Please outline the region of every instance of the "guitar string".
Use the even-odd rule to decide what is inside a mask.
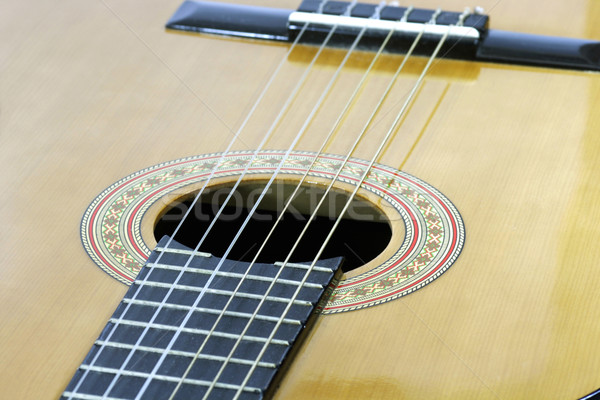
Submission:
[[[147,388],[180,334],[182,329],[187,323],[196,307],[206,292],[215,277],[226,260],[226,258],[266,193],[266,189],[259,198],[248,216],[238,231],[232,242],[222,257],[202,289],[166,348],[145,381],[136,398],[139,400]],[[194,252],[198,250],[210,229],[226,205],[228,200],[247,172],[250,166],[264,145],[267,139],[273,131],[297,94],[315,63],[337,29],[337,24],[332,27],[324,41],[315,55],[311,63],[304,72],[303,76],[281,110],[258,149],[255,152],[251,160],[248,162],[244,171],[239,177],[230,194],[217,214],[201,240],[197,245]],[[277,170],[273,175],[268,185],[272,183],[276,175],[302,135],[307,126],[304,126],[298,134],[279,165]],[[193,254],[188,259],[180,274],[180,277],[186,268],[193,259]],[[178,277],[165,297],[164,303],[169,296],[179,279]],[[348,7],[348,11],[353,7],[357,0],[354,0]],[[121,374],[124,369],[123,365],[115,378]],[[130,355],[132,354],[135,349],[131,349]],[[325,94],[323,94],[321,101],[325,98]],[[315,107],[315,112],[318,107]]]
[[[369,119],[356,139],[337,172],[334,178],[332,178],[327,189],[316,206],[306,225],[302,231],[276,274],[267,290],[266,297],[274,285],[285,267],[289,262],[299,243],[304,236],[317,213],[347,162],[349,158],[356,148],[359,142],[364,136],[390,91],[396,81],[406,62],[411,56],[422,36],[424,29],[417,36],[413,42],[403,61],[390,81],[374,110],[373,110]],[[263,298],[238,338],[233,348],[221,368],[218,375],[213,382],[216,382],[235,351],[252,322],[258,313],[258,310],[264,302]],[[305,278],[299,285],[296,294],[293,296],[296,297],[313,268],[314,268],[314,263],[306,273]],[[243,390],[245,383],[241,385],[239,393]],[[405,18],[411,11],[410,9],[406,11]],[[284,311],[281,317],[282,319],[288,311]],[[267,344],[262,348],[265,349],[270,340],[267,338]],[[261,353],[256,360],[258,362],[262,356]],[[273,336],[277,328],[273,329]],[[248,377],[252,372],[248,372]],[[294,300],[292,299],[290,305]]]
[[[202,351],[207,340],[213,333],[228,307],[244,281],[247,277],[251,268],[256,262],[262,251],[280,222],[284,214],[289,207],[318,158],[343,119],[360,90],[366,81],[366,79],[395,30],[393,28],[387,35],[375,56],[366,70],[350,98],[346,103],[345,108],[339,116],[317,152],[311,163],[298,183],[294,191],[289,197],[285,205],[281,211],[275,223],[271,228],[258,251],[249,265],[246,271],[242,276],[237,286],[223,308],[223,313],[220,314],[207,335],[202,345],[198,350],[196,356],[182,377],[171,398],[172,399],[175,393],[186,378],[194,362]]]
[[[257,260],[269,239],[273,233],[285,212],[291,203],[311,169],[334,133],[356,97],[365,82],[367,77],[375,64],[392,35],[394,31],[393,28],[387,35],[372,61],[345,106],[344,110],[338,117],[313,159],[310,165],[306,170],[302,178],[297,185],[270,231],[267,235],[258,251],[242,276],[236,287],[231,294],[218,317],[205,337],[195,356],[190,363],[170,398],[172,400],[184,381],[199,356],[231,303],[248,276],[250,270]],[[368,23],[359,33],[347,53],[345,58],[339,66],[336,75],[342,69],[369,27]],[[385,4],[383,1],[376,9],[374,15],[370,18],[377,18],[381,9]],[[281,268],[272,281],[275,282],[281,273]],[[318,102],[313,110],[320,108],[321,102]],[[251,315],[249,324],[255,318]],[[256,309],[258,309],[262,303],[261,301]],[[306,122],[311,120],[310,115]],[[243,337],[245,331],[239,336]],[[335,81],[335,75],[334,77],[331,82]],[[212,390],[212,385],[208,390]],[[212,384],[216,383],[215,379]],[[233,353],[228,356],[230,358]]]
[[[243,124],[242,127],[244,126],[247,121],[249,117],[249,115],[246,120]],[[256,104],[255,102],[255,108],[256,106],[260,101],[260,98],[257,102]],[[213,169],[213,174],[210,175],[212,176],[216,170],[216,167],[214,171]],[[239,131],[238,129],[238,135],[239,133],[240,132],[242,128],[241,127]],[[197,200],[199,196],[197,196],[195,200],[195,201]],[[204,190],[204,187],[206,187],[206,183],[205,185],[203,188]],[[190,207],[193,208],[193,207],[194,206]],[[159,260],[155,261],[158,262],[158,261]],[[167,247],[166,245],[165,247]],[[305,26],[306,28],[306,25]],[[264,92],[263,93],[264,95]],[[262,99],[262,96],[261,97]],[[252,111],[251,112],[252,114]],[[188,212],[189,214],[189,211]]]
[[[260,353],[251,367],[235,395],[234,400],[239,398],[243,389],[248,382],[252,374],[273,338],[276,332],[299,293],[302,286],[308,278],[311,270],[317,262],[354,197],[367,177],[370,170],[382,152],[385,146],[395,130],[409,106],[422,83],[427,72],[441,49],[454,25],[450,25],[443,35],[410,93],[407,99],[393,123],[362,176],[345,205],[328,235],[311,264],[304,277],[277,323],[266,342],[264,343]],[[470,10],[466,9],[459,18],[457,25],[461,27],[465,18],[470,14]],[[435,23],[435,14],[430,23]],[[438,9],[437,15],[442,11]]]
[[[334,134],[338,129],[343,119],[347,114],[351,106],[362,88],[363,88],[367,78],[392,36],[397,29],[393,28],[388,33],[368,67],[363,74],[361,79],[354,91],[346,103],[344,108],[333,125],[318,151],[296,186],[296,187],[279,214],[278,218],[266,237],[250,264],[251,267],[257,260],[282,219],[284,214],[290,206],[315,164]],[[411,6],[407,11],[407,15],[412,8]]]
[[[292,52],[294,51],[310,24],[307,22],[302,27],[286,53],[277,66],[244,120],[235,133],[227,148],[222,154],[218,161],[188,209],[176,227],[162,250],[158,252],[158,256],[153,264],[159,263],[163,255],[172,243],[176,235],[199,199],[202,193],[217,172],[219,166],[225,159],[229,151],[234,144],[256,110],[273,83]],[[91,367],[95,364],[105,347],[105,343],[109,342],[115,332],[117,327],[130,308],[133,302],[129,302],[126,306],[123,312],[111,329],[102,345],[100,345],[97,352],[89,364]],[[77,393],[83,382],[87,377],[89,369],[86,369],[81,376],[68,398],[72,400],[72,396]],[[131,299],[135,300],[142,288],[143,284],[147,281],[153,270],[151,269],[139,283],[138,287]],[[323,0],[323,5],[331,0]]]
[[[235,190],[247,173],[250,167],[279,123],[279,122],[295,98],[316,60],[332,36],[335,31],[336,27],[334,27],[327,36],[326,40],[315,56],[310,66],[309,66],[284,105],[281,111],[258,147],[253,154],[239,178],[224,202],[223,205],[214,217],[202,238],[198,243],[182,269],[182,270],[156,311],[155,312],[153,319],[163,307],[173,290],[193,259],[193,254],[197,252],[232,196]],[[247,224],[246,220],[223,257],[222,257],[185,317],[181,323],[179,328],[167,346],[150,374],[145,381],[136,398],[140,399],[143,394],[146,390],[162,364],[168,352],[178,337],[181,332],[182,327],[186,325],[191,316],[193,311],[201,300],[225,261],[227,256],[241,232]],[[125,370],[126,363],[124,363],[113,380],[114,383]],[[132,355],[136,350],[135,345],[129,355]],[[260,202],[261,198],[259,198],[255,206],[257,207]],[[136,346],[143,339],[143,335],[136,344]]]
[[[248,324],[247,323],[246,328],[239,337],[238,341],[236,344],[236,345],[231,351],[227,359],[223,365],[222,365],[221,369],[218,374],[217,377],[214,381],[213,379],[213,384],[210,386],[206,395],[205,398],[209,395],[210,392],[213,388],[215,383],[218,379],[220,375],[225,367],[225,366],[230,359],[232,355],[240,341],[248,327],[250,322],[249,321]],[[273,280],[274,283],[276,281],[278,276],[276,276]],[[268,293],[272,287],[272,284],[267,291],[267,295]],[[263,303],[264,299],[263,299],[259,305],[258,308]],[[285,264],[289,260],[289,256],[284,263]],[[253,315],[250,320],[251,322],[255,315]],[[183,377],[182,379],[185,379],[185,375],[187,375],[187,372]],[[202,349],[202,348],[198,351],[199,354]],[[213,329],[216,324],[216,323],[213,325]],[[412,97],[414,97],[414,93],[413,92]],[[335,177],[334,179],[332,182],[336,181],[335,180]],[[292,253],[294,250],[295,249],[292,249]],[[234,297],[235,293],[235,291],[233,295]],[[174,395],[176,391],[172,394]],[[210,336],[210,333],[207,335]],[[412,54],[412,50],[411,48],[411,52]],[[314,215],[313,213],[313,217],[314,219]],[[404,112],[403,110],[402,115]],[[300,239],[299,237],[298,242]],[[368,128],[368,123],[367,126]],[[365,129],[366,131],[366,126]],[[238,287],[239,289],[239,284]],[[189,367],[188,370],[189,372]],[[243,277],[242,279],[244,279]],[[227,307],[226,305],[225,307]],[[254,313],[256,314],[256,312]],[[408,59],[408,56],[407,57]],[[384,97],[385,99],[385,96]],[[382,100],[383,102],[383,99]],[[317,208],[318,210],[318,207]],[[310,221],[309,222],[310,224]],[[304,234],[304,231],[303,232]],[[237,289],[236,290],[237,292]],[[231,298],[230,299],[231,301]],[[218,324],[218,321],[217,322]],[[211,331],[212,333],[212,330]],[[206,342],[206,339],[205,340]],[[193,361],[192,362],[193,364]],[[179,388],[179,385],[178,386]]]

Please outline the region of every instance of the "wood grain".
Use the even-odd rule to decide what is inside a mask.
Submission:
[[[462,213],[467,230],[467,244],[457,263],[438,281],[407,297],[366,310],[322,317],[283,381],[277,398],[451,398],[462,399],[577,398],[599,388],[600,352],[600,273],[598,268],[600,233],[600,74],[440,60],[434,66],[407,117],[378,162],[406,170],[433,185],[449,197]],[[287,51],[289,45],[170,33],[162,27],[180,1],[21,2],[8,0],[0,4],[0,158],[2,162],[0,204],[0,381],[3,399],[56,399],[64,388],[126,289],[94,266],[81,247],[78,230],[82,213],[96,194],[129,173],[167,160],[224,149],[274,68]],[[594,1],[547,2],[483,0],[495,29],[600,39],[600,6]],[[266,148],[286,148],[315,99],[344,53],[327,51],[292,109]],[[383,58],[359,102],[326,151],[344,154],[401,57],[388,55]],[[328,101],[298,145],[301,150],[314,150],[372,55],[357,52]],[[409,73],[400,79],[369,136],[353,155],[368,159],[416,77]],[[281,105],[315,49],[304,48],[288,62],[267,102]],[[263,107],[233,149],[255,149],[278,108]],[[464,5],[454,0],[445,2],[444,8],[461,10]],[[417,71],[425,62],[415,58],[408,70]],[[295,9],[296,1],[284,0],[276,5]],[[417,6],[437,8],[437,3],[424,0]],[[267,0],[237,2],[270,5]]]

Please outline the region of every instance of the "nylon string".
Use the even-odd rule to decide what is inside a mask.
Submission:
[[[300,41],[310,23],[305,23],[298,34],[296,38],[274,71],[240,127],[239,127],[229,144],[202,187],[170,237],[164,247],[159,253],[157,258],[153,264],[158,264],[179,230],[199,199],[202,193],[215,174],[220,163],[224,161],[227,154],[245,127],[250,118],[254,113],[276,78],[283,66]],[[99,347],[98,351],[91,361],[89,365],[93,366],[106,346],[105,343],[109,342],[116,330],[116,328],[123,319],[133,302],[129,302],[126,306],[122,314],[112,327],[105,340]],[[76,394],[89,373],[90,369],[86,369],[81,376],[68,398],[72,400],[72,396]],[[134,293],[131,299],[134,301],[141,290],[143,285],[152,273],[152,268],[139,283],[138,288]],[[103,394],[103,400],[108,395],[109,389]],[[129,357],[123,363],[124,367],[131,357]],[[330,0],[324,0],[322,4],[323,5]],[[156,317],[157,311],[153,317],[151,323]],[[142,334],[145,335],[147,327]]]
[[[311,265],[310,269],[312,269],[329,241],[340,220],[346,211],[350,203],[366,177],[370,169],[380,154],[392,133],[396,128],[402,116],[406,111],[408,105],[414,97],[418,88],[421,84],[425,75],[431,64],[437,55],[447,37],[451,27],[450,27],[440,41],[437,47],[410,94],[408,98],[380,146],[368,167],[360,182],[356,187],[322,246],[317,256]],[[205,286],[207,288],[239,237],[258,205],[281,168],[283,163],[287,158],[302,134],[304,132],[323,101],[326,95],[333,85],[341,69],[365,32],[367,28],[366,25],[359,34],[338,70],[332,79],[300,131],[279,165],[261,196],[251,211],[249,215],[217,267]],[[216,172],[218,166],[228,152],[256,109],[274,80],[289,55],[293,50],[309,24],[305,24],[282,61],[281,61],[276,70],[254,104],[249,113],[220,159],[201,189],[196,196],[188,210],[165,246],[167,248],[180,228],[184,220],[189,214],[205,188]],[[278,116],[252,157],[243,173],[239,178],[223,206],[213,220],[209,228],[193,252],[196,253],[220,214],[237,186],[238,186],[250,166],[274,130],[283,115],[295,97],[299,89],[324,47],[326,46],[338,25],[334,25],[298,84],[286,103]],[[365,127],[357,139],[351,150],[346,157],[336,176],[331,182],[328,188],[304,229],[288,256],[281,267],[280,271],[284,268],[306,230],[316,214],[325,197],[337,179],[342,169],[370,124],[374,116],[377,112],[388,94],[393,82],[409,57],[421,36],[423,32],[421,32],[415,41],[412,46],[385,93]],[[326,138],[314,159],[286,204],[284,211],[288,208],[290,204],[305,178],[333,134],[337,129],[343,117],[349,109],[365,79],[393,32],[392,29],[388,34],[383,44],[364,75],[344,109]],[[191,315],[190,311],[176,333],[173,339],[150,375],[136,398],[137,400],[141,397],[176,339],[177,335],[184,326]],[[236,395],[238,397],[263,354],[268,344],[272,339],[276,331],[292,303],[290,303],[282,315],[281,319],[277,324],[270,337],[264,345],[262,350],[255,363],[248,373],[244,382]],[[149,328],[147,326],[140,338],[132,350],[119,371],[105,392],[103,398],[107,396],[110,391],[123,371],[125,366],[129,361],[136,348]],[[246,328],[239,338],[229,356],[225,362],[207,393],[205,398],[212,389],[247,329]],[[282,216],[282,212],[259,250],[259,252],[254,258],[250,266],[254,264],[258,256],[264,247]],[[150,323],[151,324],[171,293],[173,289],[172,287],[155,313]],[[194,359],[170,398],[173,398],[195,360]],[[87,369],[72,393],[76,392],[88,373]],[[146,282],[151,272],[150,270],[146,277],[141,283],[133,297],[134,300],[141,288],[143,282]],[[217,321],[205,339],[197,355],[199,355],[208,338],[216,326]],[[193,253],[179,275],[181,276],[193,258]],[[198,297],[196,303],[192,306],[191,311],[195,308],[197,304],[204,294],[204,289]],[[91,366],[95,362],[104,346],[104,343],[92,361]],[[106,341],[110,339],[119,321],[113,327]],[[163,249],[155,263],[158,263],[165,251]],[[302,286],[300,285],[294,296],[293,302]],[[302,283],[304,283],[311,270],[308,270]],[[131,303],[129,303],[122,316],[125,314]],[[356,0],[349,6],[348,10],[352,8]],[[323,5],[329,0],[325,0],[321,5],[321,10]],[[247,273],[246,273],[240,282],[240,286]],[[228,305],[233,297],[231,297],[226,305]],[[464,18],[465,14],[461,18],[461,23]],[[271,290],[272,284],[266,293]],[[277,278],[277,276],[273,281],[273,285]],[[238,291],[239,285],[234,294]],[[179,279],[178,276],[175,286]],[[436,14],[433,19],[438,15]]]
[[[381,154],[385,146],[389,140],[415,96],[422,82],[432,63],[436,58],[447,38],[453,26],[451,24],[443,35],[410,93],[393,123],[362,176],[337,219],[306,273],[302,281],[293,295],[271,333],[264,344],[261,350],[235,395],[233,399],[238,399],[256,367],[261,359],[290,308],[297,297],[302,287],[306,281],[332,236],[334,232],[353,199],[368,175],[375,162]],[[458,24],[461,25],[465,18],[470,13],[467,9],[460,17]],[[435,19],[442,10],[438,10],[434,15],[430,23],[435,23]],[[316,213],[318,207],[310,218],[312,219]]]
[[[247,277],[251,268],[255,263],[265,245],[271,236],[286,209],[287,209],[308,173],[339,124],[345,113],[356,96],[365,81],[368,74],[378,57],[389,40],[393,31],[391,31],[368,68],[355,91],[346,105],[345,110],[338,118],[334,126],[330,131],[313,160],[310,167],[306,171],[286,205],[255,256],[225,305],[222,311],[213,324],[211,329],[204,340],[170,398],[173,399],[177,391],[180,387],[196,360],[198,358],[222,317]],[[304,131],[319,108],[334,82],[354,50],[368,29],[368,25],[360,31],[337,70],[321,97],[314,107],[301,130]],[[209,393],[213,387],[223,370],[220,370],[212,384],[209,388]],[[231,357],[237,346],[237,343],[223,365],[223,369]],[[281,268],[272,281],[274,284],[281,272]],[[259,303],[258,308],[264,303],[264,297]],[[240,338],[244,336],[247,327],[240,335]],[[256,312],[250,318],[250,322],[255,318]],[[265,194],[268,189],[268,184],[264,192]],[[276,171],[272,178],[278,175]],[[378,7],[376,14],[380,11]],[[272,286],[267,289],[269,291]]]
[[[337,172],[335,177],[331,181],[327,188],[296,241],[280,267],[272,282],[267,290],[267,296],[287,264],[288,264],[291,257],[312,222],[330,190],[337,179],[347,161],[354,150],[365,133],[372,120],[376,114],[400,72],[403,68],[405,62],[410,56],[421,36],[420,34],[413,43],[403,62],[388,85],[385,92],[371,116],[354,143]],[[241,343],[241,339],[244,335],[257,314],[260,307],[265,301],[262,300],[256,310],[250,318],[235,344],[227,359],[220,369],[220,374],[224,369],[226,364],[231,358],[237,346]],[[256,359],[258,361],[251,368],[237,393],[234,398],[238,398],[246,384],[249,377],[266,349],[266,347],[276,332],[281,322],[276,325],[266,343]],[[292,298],[288,304],[291,306],[300,290],[317,262],[315,262],[309,267]],[[283,312],[280,321],[282,321],[289,309],[289,305]],[[266,243],[263,243],[262,249]]]
[[[228,301],[225,305],[222,312],[218,317],[198,351],[195,358],[190,365],[182,377],[179,386],[185,379],[195,361],[200,354],[208,339],[212,334],[236,294],[249,273],[249,271],[256,262],[262,251],[280,222],[285,212],[289,207],[319,156],[333,134],[337,129],[341,121],[346,114],[364,83],[372,68],[381,54],[387,43],[395,30],[391,30],[380,47],[376,55],[363,75],[353,94],[347,102],[343,111],[339,116],[312,161],[297,185],[294,191],[290,196],[274,224],[267,235],[258,251],[250,263],[248,268],[241,278],[241,279]],[[276,281],[280,273],[279,273],[272,279]],[[174,399],[172,395],[170,399]]]
[[[297,143],[306,127],[306,125],[298,134],[279,165],[268,184],[239,230],[202,290],[201,291],[169,343],[150,374],[145,381],[136,398],[140,399],[159,369],[170,350],[195,309],[224,263],[226,258],[249,221],[269,187],[285,161]],[[250,166],[268,139],[291,104],[315,63],[319,56],[322,52],[337,29],[337,25],[334,25],[324,41],[292,93],[289,97],[270,129],[237,181],[226,200],[209,227],[209,229],[213,226],[237,187],[247,172]],[[208,233],[208,229],[194,250],[196,253]],[[194,257],[191,255],[182,270],[182,274]],[[171,289],[165,298],[165,302],[172,290]],[[353,6],[356,0],[350,5]],[[177,281],[173,283],[176,285]]]

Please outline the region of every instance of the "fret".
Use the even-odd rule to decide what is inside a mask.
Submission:
[[[102,373],[115,374],[120,371],[114,368],[98,367],[81,365],[79,369]],[[171,382],[178,383],[181,379],[180,377],[155,374],[153,378],[160,381]],[[199,386],[205,386],[207,387],[211,385],[210,381],[186,378],[183,383]],[[147,378],[150,374],[142,372],[132,371],[128,371],[120,372],[124,376],[143,378]],[[237,390],[241,387],[237,385],[217,382],[215,386],[216,387],[224,389]],[[242,391],[248,392],[252,392],[256,393],[261,391],[259,388],[249,386],[245,386]]]
[[[199,287],[184,285],[176,285],[165,283],[149,281],[140,282],[135,280],[134,285],[142,285],[152,287],[167,288],[167,289],[171,288],[193,292],[199,292],[204,291],[208,293],[231,297],[234,293],[226,290],[210,289]],[[237,292],[234,297],[236,297],[259,300],[264,298],[268,301],[283,303],[289,303],[289,299],[271,296],[263,296],[249,293]],[[312,306],[311,302],[299,300],[295,300],[292,304],[303,306]]]
[[[168,325],[136,321],[122,320],[111,318],[109,322],[117,324],[141,327],[148,327],[151,329],[173,331],[180,328]],[[210,332],[207,330],[182,327],[181,332],[200,335],[206,335]],[[215,337],[221,337],[231,339],[236,339],[240,336],[238,335],[222,332],[215,331],[210,334]],[[251,342],[266,343],[266,338],[254,336],[249,336],[245,335],[242,340]],[[272,344],[286,346],[290,344],[288,341],[274,339],[269,342]]]
[[[294,268],[302,270],[309,270],[310,266],[310,265],[299,264],[297,263],[291,263],[289,262],[285,264],[285,267],[292,268]],[[332,273],[336,271],[329,268],[324,267],[320,267],[315,265],[312,269],[313,271],[318,272]],[[273,265],[280,267],[284,265],[284,264],[285,263],[277,261],[279,262],[274,262]]]
[[[216,272],[212,270],[196,268],[189,266],[185,270],[194,273],[209,275],[214,274],[217,276],[227,277],[241,279],[241,278],[264,282],[270,282],[273,280],[268,277],[248,274],[245,277],[244,274],[231,272]],[[152,263],[147,266],[151,269],[161,269],[173,271],[182,271],[183,267],[159,263]],[[277,283],[297,286],[302,282],[298,281],[278,278]],[[323,287],[322,285],[306,282],[302,286],[309,288],[314,288],[319,289]],[[323,268],[323,272],[331,272],[330,270]]]
[[[97,340],[95,344],[102,346],[111,347],[130,350],[135,349],[141,351],[161,354],[165,352],[165,349],[147,346],[136,346],[115,342]],[[197,356],[196,353],[176,350],[171,350],[165,353],[168,355],[192,358],[196,357],[199,359],[203,359],[221,362],[223,362],[228,358],[214,355],[201,354]],[[253,361],[244,359],[232,358],[227,361],[234,364],[249,365],[253,365]],[[272,363],[259,362],[257,366],[265,368],[276,368],[276,365]]]
[[[154,250],[161,252],[176,254],[182,255],[191,256],[199,255],[203,257],[211,257],[210,253],[195,252],[192,250],[188,250],[176,248],[171,249],[171,248],[158,247]],[[288,267],[300,269],[307,270],[309,269],[310,265],[301,264],[297,263],[291,263],[289,262],[285,264],[287,268]],[[326,272],[331,273],[335,272],[333,269],[321,266],[315,265],[311,270],[318,272]],[[282,266],[284,262],[274,262],[273,265],[278,266]]]
[[[250,313],[227,311],[223,312],[222,310],[198,307],[193,310],[209,314],[218,315],[222,313],[227,316],[250,319],[253,315]],[[122,303],[130,304],[128,303],[155,307],[161,306],[161,302],[129,299],[125,298]],[[163,304],[163,308],[183,310],[188,311],[193,308],[190,306],[171,304]],[[259,314],[253,318],[257,320],[262,320],[270,322],[277,322],[279,318]],[[298,320],[285,318],[282,323],[293,325],[301,325],[301,321]]]
[[[193,257],[198,256],[208,258],[212,257],[212,254],[208,253],[178,248],[156,247],[155,250],[156,251],[160,253],[164,253],[179,254]]]
[[[70,399],[87,400],[127,400],[129,399],[113,397],[108,397],[96,395],[86,394],[67,391],[63,392],[63,397],[66,397]]]

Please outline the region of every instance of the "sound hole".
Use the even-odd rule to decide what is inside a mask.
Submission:
[[[367,200],[356,198],[352,202],[320,257],[322,259],[343,256],[345,260],[343,270],[349,271],[365,264],[381,253],[389,242],[392,234],[388,218]],[[272,263],[285,260],[324,193],[324,189],[319,186],[306,185],[301,188],[258,257],[258,262]],[[262,200],[227,257],[232,260],[252,261],[284,208],[290,196],[296,188],[296,183],[275,182]],[[241,184],[232,195],[228,203],[198,250],[222,257],[257,201],[264,188],[265,182],[256,182]],[[327,237],[349,197],[345,191],[336,190],[329,193],[291,257],[290,262],[309,262],[313,260]],[[232,185],[206,189],[184,222],[174,238],[188,247],[195,248],[232,190]],[[157,241],[164,235],[171,235],[191,205],[196,193],[191,193],[169,204],[155,226],[154,234]]]

